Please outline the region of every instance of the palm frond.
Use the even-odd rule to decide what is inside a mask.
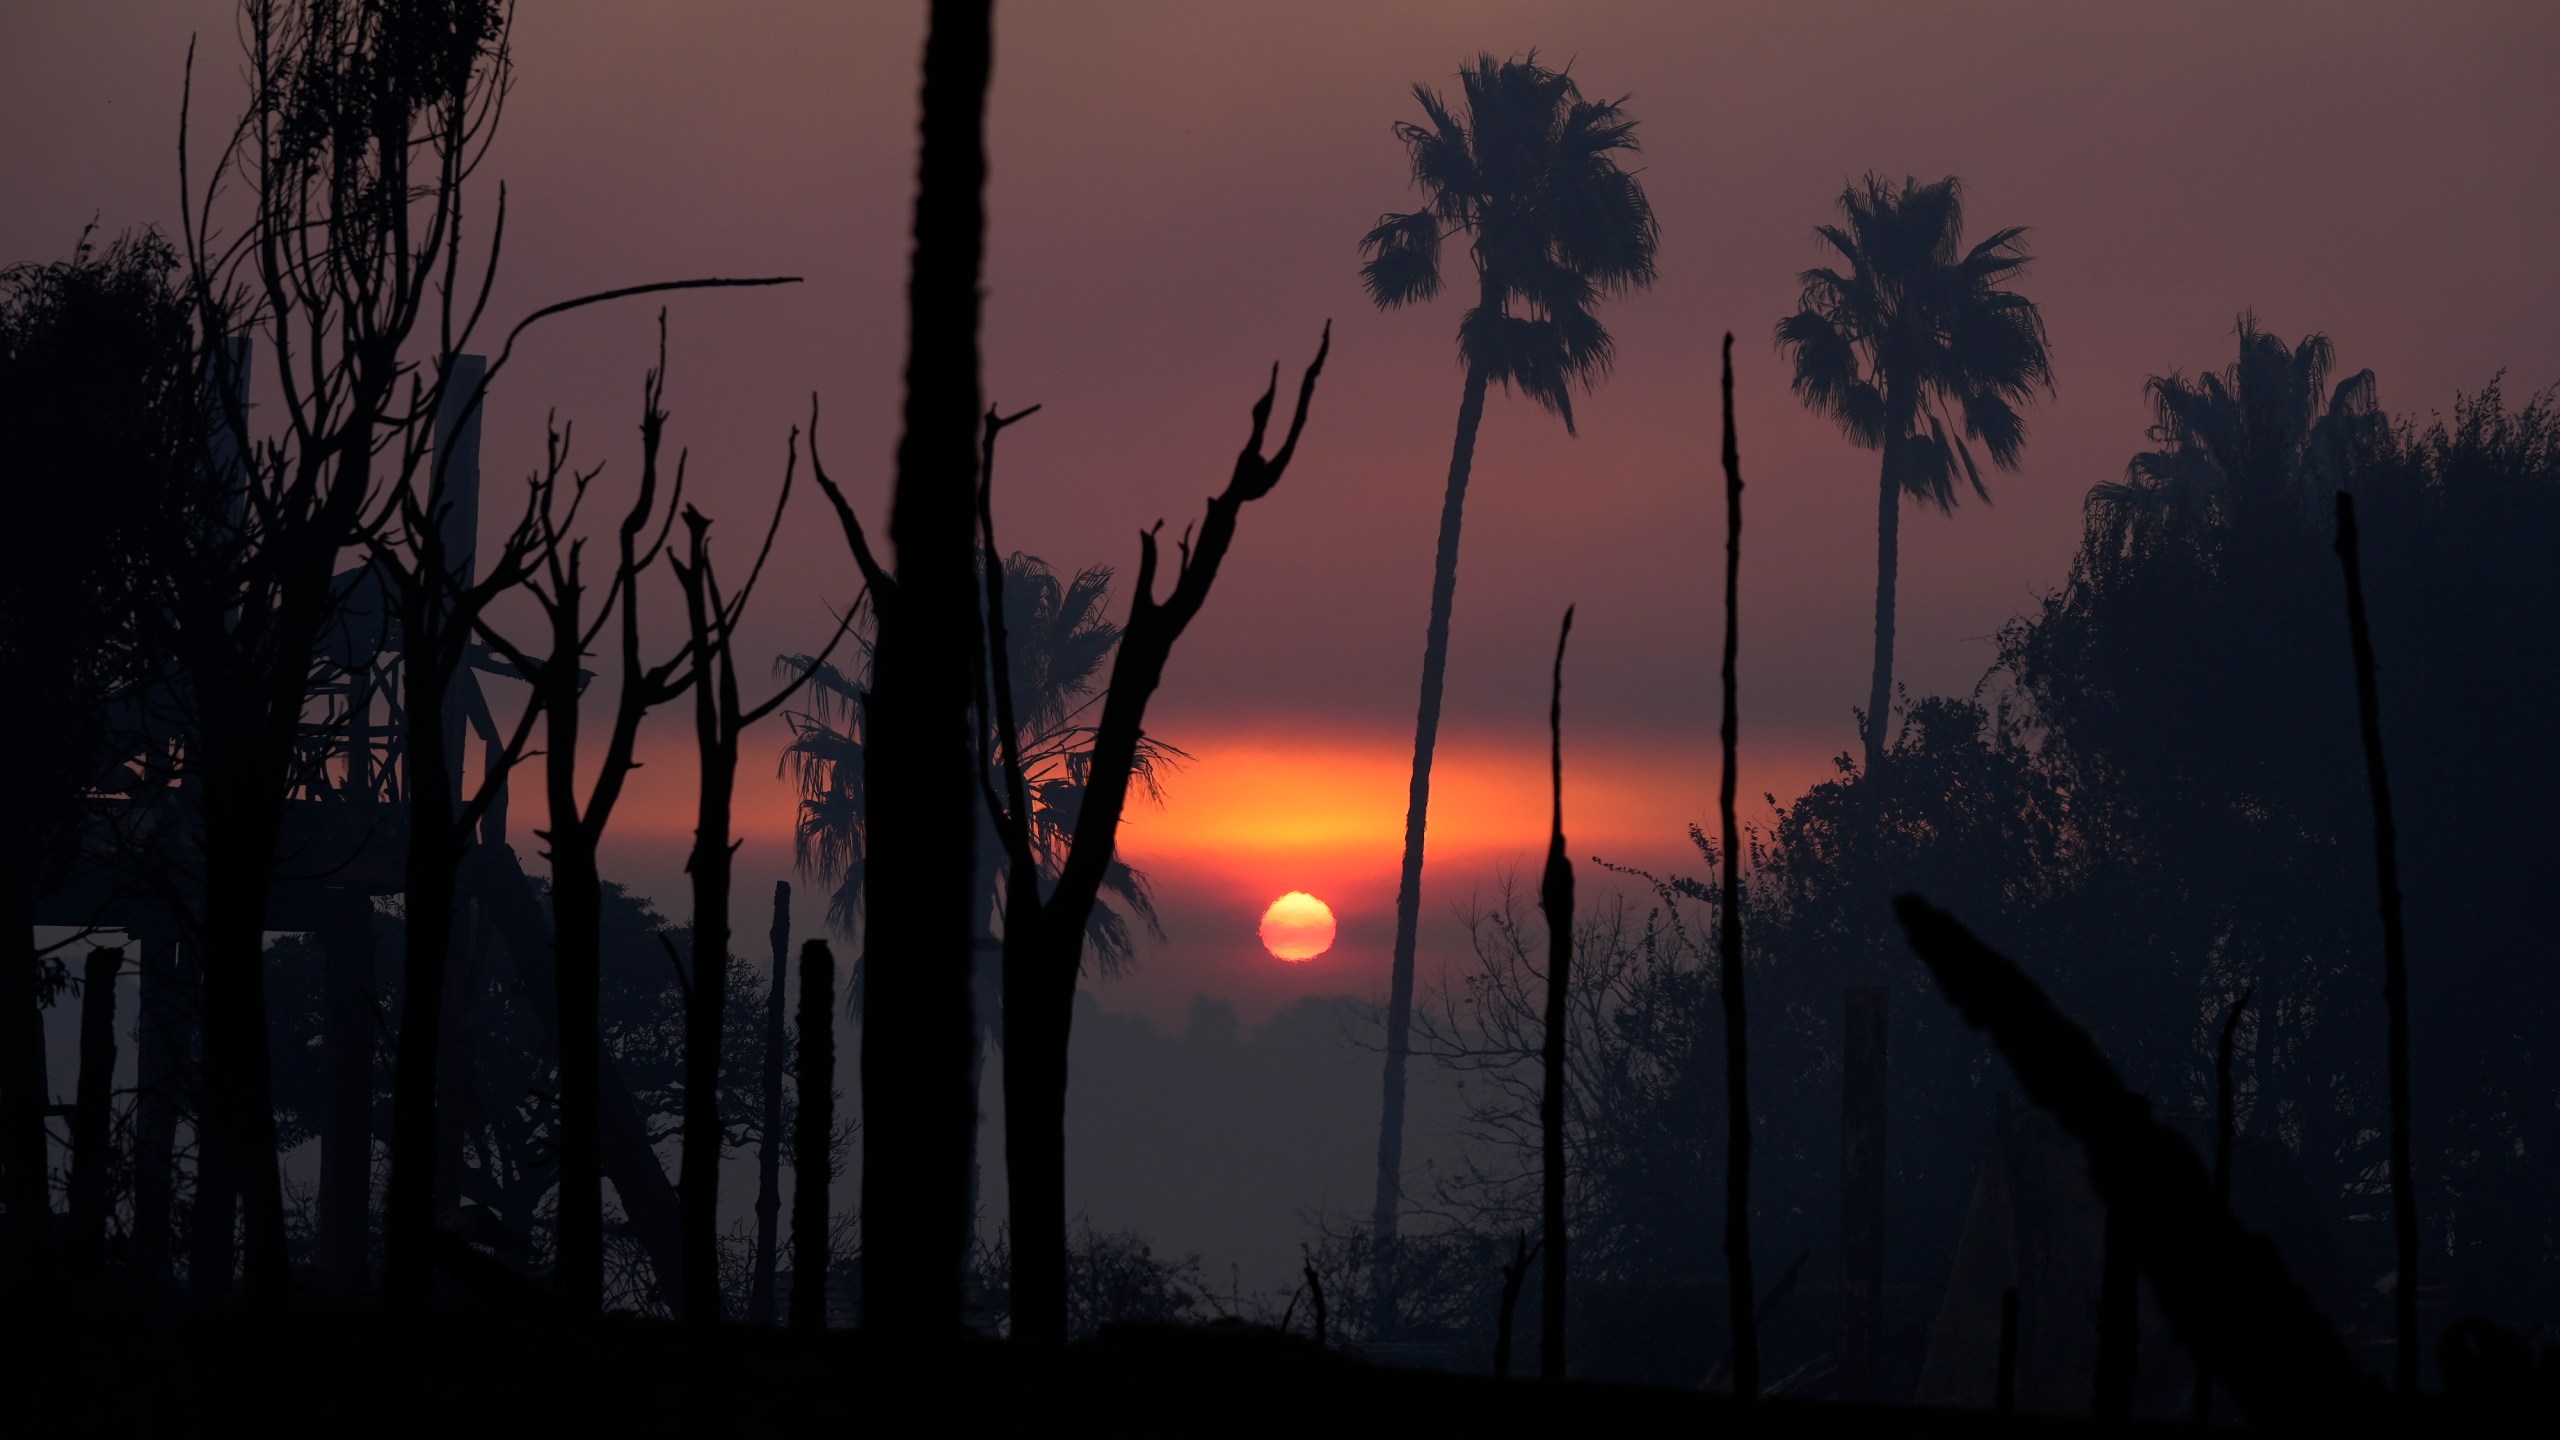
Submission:
[[[1386,215],[1361,241],[1362,251],[1370,257],[1361,267],[1362,282],[1374,305],[1384,309],[1430,300],[1441,288],[1439,258],[1441,217],[1427,210],[1410,213]]]

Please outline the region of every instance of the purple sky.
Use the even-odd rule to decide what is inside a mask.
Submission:
[[[1844,180],[1862,170],[1965,177],[1974,229],[2029,224],[2061,393],[2033,411],[2024,468],[1949,519],[1906,513],[1899,673],[1914,691],[1966,691],[1989,660],[1988,636],[2064,574],[2085,491],[2140,445],[2145,375],[2220,365],[2243,307],[2286,336],[2326,329],[2347,367],[2375,366],[2387,407],[2423,415],[2506,366],[2519,388],[2560,380],[2557,12],[2548,6],[1766,6],[1515,4],[1007,5],[1001,8],[992,109],[987,393],[1044,413],[1006,437],[1001,537],[1061,565],[1135,563],[1135,530],[1160,516],[1178,530],[1222,478],[1267,365],[1295,374],[1330,317],[1336,350],[1299,462],[1277,494],[1249,510],[1221,586],[1176,656],[1150,729],[1198,756],[1165,810],[1134,817],[1126,850],[1156,873],[1172,938],[1102,1002],[1176,1019],[1197,991],[1233,997],[1249,1023],[1292,995],[1380,988],[1435,521],[1459,385],[1450,304],[1380,316],[1359,293],[1355,240],[1380,212],[1413,203],[1390,124],[1478,49],[1566,60],[1592,94],[1629,95],[1663,232],[1659,285],[1609,308],[1619,371],[1579,407],[1582,436],[1497,395],[1479,446],[1449,672],[1448,747],[1427,903],[1435,955],[1457,943],[1449,907],[1543,843],[1537,777],[1508,763],[1537,746],[1555,617],[1580,604],[1567,690],[1569,822],[1577,852],[1671,864],[1714,799],[1708,752],[1720,515],[1710,492],[1716,341],[1734,330],[1746,477],[1744,791],[1789,796],[1851,745],[1869,657],[1874,461],[1794,404],[1769,337]],[[703,274],[803,274],[802,287],[673,301],[672,436],[691,447],[697,496],[737,547],[762,523],[789,431],[823,395],[830,467],[880,525],[895,431],[920,6],[547,1],[520,17],[517,86],[488,175],[508,183],[510,233],[495,317],[607,285]],[[200,31],[199,122],[238,103],[231,7],[219,0],[108,7],[44,0],[14,8],[0,75],[0,260],[59,257],[92,215],[108,230],[174,218],[177,89],[189,33]],[[539,330],[492,402],[484,452],[493,521],[538,453],[545,408],[578,421],[582,453],[627,483],[653,312],[637,304]],[[748,635],[754,653],[811,648],[855,586],[833,522],[804,490]],[[684,714],[666,714],[610,863],[678,916],[690,775]],[[1295,887],[1326,895],[1344,921],[1336,951],[1302,968],[1269,961],[1252,939],[1261,903]],[[751,909],[788,865],[788,798],[756,760],[739,889]]]

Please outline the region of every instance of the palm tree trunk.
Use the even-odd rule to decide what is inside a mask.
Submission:
[[[795,1329],[822,1330],[826,1327],[825,1295],[829,1258],[830,1142],[833,1121],[835,962],[825,941],[813,938],[804,945],[798,1027],[797,1125],[794,1140],[793,1276],[788,1323]]]
[[[1392,1249],[1398,1226],[1407,1060],[1430,785],[1441,706],[1464,505],[1487,386],[1486,377],[1471,364],[1467,374],[1447,481],[1436,555],[1402,855],[1386,1041],[1383,1100],[1372,1234],[1381,1262]],[[1393,1313],[1391,1304],[1378,1303],[1381,1318]],[[1382,1266],[1377,1272],[1382,1288],[1389,1272]]]
[[[751,1324],[771,1324],[776,1319],[774,1290],[780,1210],[781,1123],[788,1016],[786,990],[789,970],[790,908],[791,891],[789,881],[776,881],[771,935],[772,969],[769,981],[759,1136],[756,1250],[751,1274],[748,1317]]]
[[[1891,699],[1898,564],[1898,522],[1901,496],[1891,461],[1893,441],[1888,441],[1879,484],[1877,587],[1874,624],[1875,646],[1864,736],[1865,772],[1869,778],[1878,774],[1886,746]]]

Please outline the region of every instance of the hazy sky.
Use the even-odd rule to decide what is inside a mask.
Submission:
[[[1576,852],[1666,864],[1713,802],[1711,631],[1720,557],[1712,401],[1718,337],[1734,330],[1747,501],[1744,790],[1794,794],[1851,746],[1869,658],[1874,461],[1794,404],[1770,336],[1845,179],[1865,170],[1965,178],[1973,229],[2028,224],[2061,390],[2032,412],[2024,468],[1949,519],[1905,512],[1899,673],[1915,691],[1970,689],[1999,626],[2063,576],[2087,486],[2117,474],[2142,437],[2144,375],[2220,365],[2244,307],[2286,336],[2326,329],[2347,367],[2375,366],[2389,408],[2423,414],[2506,367],[2520,388],[2560,381],[2560,280],[2553,271],[2560,11],[2548,6],[1770,6],[1531,4],[1006,4],[1000,7],[992,110],[986,380],[991,399],[1047,408],[1005,440],[1001,539],[1061,565],[1134,565],[1139,526],[1186,523],[1222,478],[1269,364],[1294,375],[1330,318],[1335,355],[1295,470],[1251,510],[1209,609],[1176,654],[1150,730],[1196,755],[1164,810],[1132,817],[1125,850],[1156,875],[1171,938],[1100,999],[1178,1022],[1196,991],[1232,998],[1249,1025],[1292,996],[1381,987],[1432,545],[1459,385],[1452,303],[1381,316],[1358,290],[1356,240],[1381,212],[1413,204],[1392,123],[1476,52],[1538,51],[1641,119],[1643,179],[1662,220],[1660,283],[1604,312],[1619,338],[1617,374],[1580,405],[1581,437],[1515,399],[1489,407],[1467,519],[1427,901],[1436,955],[1455,944],[1451,906],[1543,841],[1539,735],[1555,618],[1581,606],[1567,683],[1569,825]],[[763,521],[789,431],[822,395],[830,466],[881,525],[896,422],[920,4],[543,2],[519,16],[519,78],[487,176],[507,182],[509,227],[497,318],[587,289],[697,274],[801,274],[801,287],[673,301],[672,436],[692,449],[695,493],[736,547]],[[173,219],[180,66],[198,33],[200,138],[238,102],[238,59],[225,0],[110,5],[13,4],[0,70],[0,260],[58,257],[93,215],[107,230]],[[492,399],[484,454],[494,518],[538,453],[545,408],[579,422],[581,453],[627,484],[652,311],[639,304],[550,323]],[[832,519],[804,490],[748,635],[753,653],[811,648],[856,588]],[[678,916],[691,767],[683,713],[653,730],[647,783],[617,823],[610,863]],[[789,793],[769,776],[778,725],[754,744],[738,890],[751,909],[788,865]],[[1252,940],[1260,905],[1298,887],[1336,904],[1343,941],[1320,961],[1283,968]]]

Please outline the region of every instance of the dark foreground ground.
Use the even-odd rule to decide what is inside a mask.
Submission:
[[[579,1322],[533,1312],[455,1312],[434,1317],[420,1341],[415,1425],[391,1425],[382,1383],[380,1332],[370,1311],[313,1311],[150,1332],[75,1323],[22,1330],[0,1355],[7,1377],[0,1435],[366,1435],[392,1431],[462,1437],[532,1434],[568,1437],[1205,1434],[1471,1436],[1500,1435],[1931,1436],[2203,1433],[2178,1425],[1999,1416],[1983,1412],[1769,1400],[1746,1412],[1726,1396],[1631,1384],[1494,1379],[1376,1366],[1294,1337],[1242,1326],[1118,1331],[1074,1346],[1053,1367],[1033,1367],[1001,1343],[957,1345],[939,1363],[889,1354],[853,1331],[816,1335],[732,1326],[696,1333],[668,1323],[617,1318]],[[2369,1434],[2533,1433],[2537,1428],[2434,1407],[2399,1420],[2377,1411]]]

